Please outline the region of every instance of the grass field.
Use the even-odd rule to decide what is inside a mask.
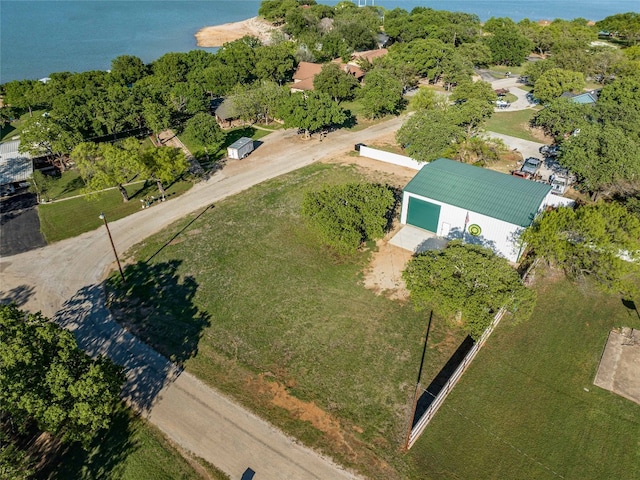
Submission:
[[[73,446],[63,453],[47,471],[41,473],[37,478],[88,480],[96,479],[143,480],[177,479],[188,480],[195,480],[204,478],[194,468],[164,437],[156,428],[122,408],[115,417],[111,428],[97,439],[87,452],[77,446]],[[192,463],[197,464],[199,470],[206,471],[210,479],[223,480],[230,478],[201,460],[191,459]]]
[[[541,142],[527,130],[529,126],[529,122],[536,112],[528,108],[527,110],[499,112],[494,113],[490,119],[486,123],[485,130],[503,134],[531,141]]]
[[[156,184],[150,182],[146,188],[143,183],[126,186],[131,201],[124,203],[118,189],[109,190],[94,197],[85,196],[57,202],[38,205],[41,230],[47,242],[50,243],[75,236],[99,227],[103,222],[97,216],[103,211],[109,221],[117,220],[136,212],[141,209],[140,199],[152,195],[159,196]],[[191,181],[181,180],[166,188],[166,196],[168,200],[188,190],[192,185]],[[65,190],[61,185],[60,195],[64,196]],[[77,181],[72,179],[72,183]]]
[[[619,299],[552,277],[538,279],[539,302],[532,320],[515,326],[504,320],[410,454],[400,454],[426,325],[427,312],[416,312],[408,302],[392,301],[363,288],[360,281],[369,256],[366,251],[352,258],[337,258],[322,247],[303,225],[298,211],[303,192],[325,184],[361,179],[363,174],[352,167],[314,164],[218,203],[190,225],[192,216],[140,244],[130,254],[142,262],[127,268],[128,286],[111,306],[130,329],[210,385],[214,385],[302,441],[332,455],[338,461],[375,479],[544,478],[594,478],[638,478],[640,474],[640,407],[591,385],[610,327],[622,325],[640,327],[636,313],[625,308]],[[460,332],[451,331],[436,317],[430,336],[423,382],[428,384],[463,338]],[[118,277],[112,277],[111,293]]]
[[[538,304],[532,319],[516,327],[501,324],[409,455],[415,469],[434,479],[553,479],[640,479],[640,406],[592,384],[610,328],[626,326],[640,328],[640,320],[637,313],[623,306],[621,299],[594,291],[590,285],[575,285],[564,279],[538,278]]]
[[[131,279],[115,309],[134,332],[208,383],[216,386],[306,443],[328,452],[347,465],[355,465],[371,478],[402,478],[403,461],[396,453],[403,441],[429,312],[416,312],[410,303],[393,301],[364,288],[360,280],[370,254],[365,252],[349,258],[338,258],[322,247],[303,224],[299,212],[302,193],[325,184],[363,179],[355,168],[315,164],[218,203],[185,231],[179,233],[191,218],[146,241],[134,251],[138,260],[154,259],[128,268],[124,275]],[[462,333],[449,331],[439,321],[431,336],[424,376],[434,376],[462,340]],[[273,390],[285,391],[286,404],[274,403]],[[324,410],[318,418],[304,416],[317,406]],[[376,458],[392,463],[384,469]]]

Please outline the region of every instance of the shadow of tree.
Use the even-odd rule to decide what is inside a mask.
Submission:
[[[92,443],[89,449],[85,450],[78,444],[72,444],[65,447],[49,462],[45,468],[38,472],[37,477],[49,479],[63,478],[84,479],[111,478],[123,478],[126,459],[141,446],[135,437],[136,421],[129,410],[123,405],[112,418],[110,428],[99,435]]]
[[[54,319],[59,325],[73,332],[80,347],[93,357],[100,355],[108,356],[114,363],[124,366],[127,378],[122,393],[123,398],[133,406],[143,413],[149,410],[162,389],[180,375],[181,369],[117,323],[105,306],[104,284],[84,287],[65,303]]]
[[[14,304],[20,306],[26,304],[29,299],[34,293],[34,287],[25,284],[17,286],[6,292],[0,292],[0,304]]]
[[[182,261],[173,260],[168,262],[157,263],[140,262],[125,268],[126,284],[122,284],[120,276],[112,276],[107,282],[109,306],[117,321],[129,331],[180,366],[188,359],[196,355],[198,350],[198,344],[204,329],[210,325],[209,315],[195,307],[192,302],[198,286],[192,276],[180,277],[176,272]]]

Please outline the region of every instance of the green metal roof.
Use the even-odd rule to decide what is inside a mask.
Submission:
[[[548,185],[447,159],[440,158],[424,166],[406,186],[404,191],[456,206],[460,208],[502,220],[506,222],[525,227],[531,224],[544,199],[552,187]]]

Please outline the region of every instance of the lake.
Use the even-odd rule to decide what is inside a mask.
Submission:
[[[194,35],[201,27],[242,20],[257,15],[261,0],[174,0],[168,1],[146,0],[139,1],[101,0],[24,0],[18,1],[0,0],[0,83],[23,78],[38,79],[58,71],[80,71],[109,68],[111,60],[119,55],[127,54],[139,56],[146,64],[170,51],[187,51],[197,48]],[[637,10],[638,0],[599,1],[589,0],[547,0],[527,1],[499,0],[457,0],[439,1],[417,0],[377,0],[374,4],[390,9],[398,7],[408,10],[418,6],[476,13],[483,21],[493,16],[508,16],[517,21],[523,18],[529,18],[534,20],[560,18],[569,19],[580,17],[597,20],[616,13]],[[320,1],[333,6],[338,0]]]

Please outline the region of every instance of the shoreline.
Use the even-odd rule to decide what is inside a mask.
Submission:
[[[268,43],[272,32],[278,29],[268,22],[257,17],[252,17],[245,20],[217,25],[203,27],[195,33],[196,43],[198,47],[220,47],[229,42],[237,40],[247,35],[258,37],[264,43]]]

